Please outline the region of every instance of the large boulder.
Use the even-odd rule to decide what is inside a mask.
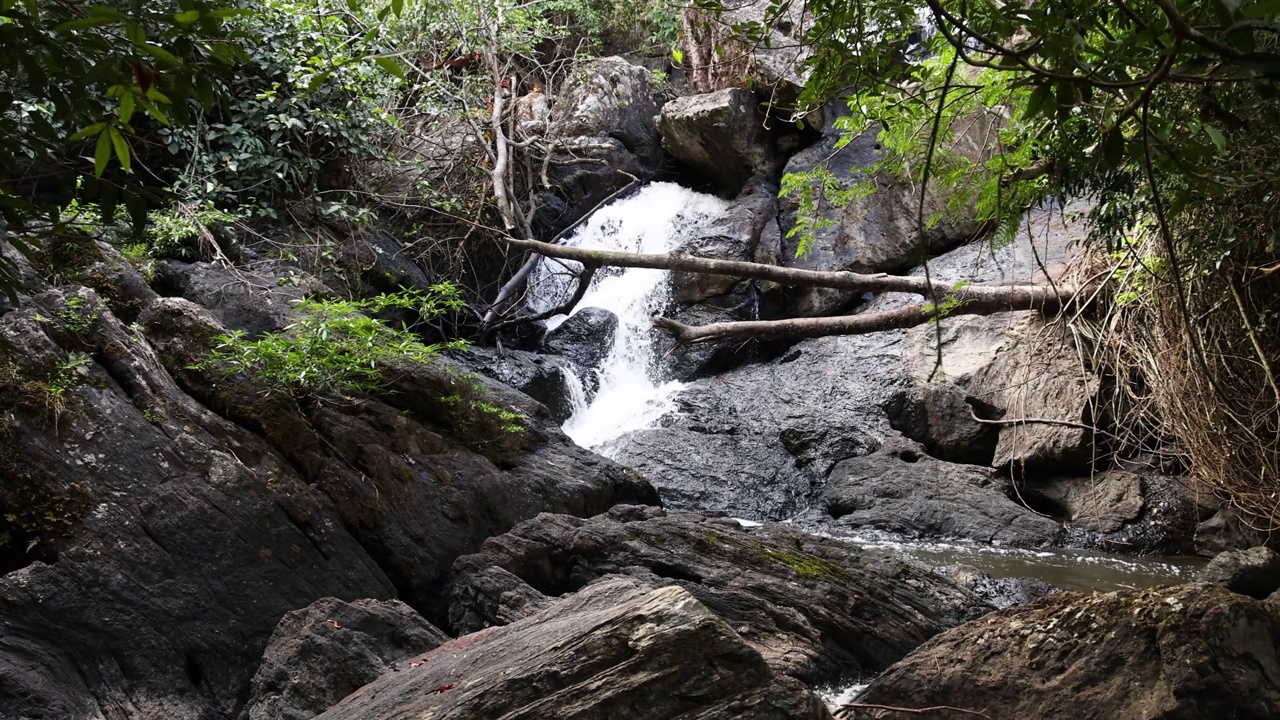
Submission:
[[[275,628],[252,683],[252,694],[244,712],[249,720],[310,720],[354,691],[392,670],[408,658],[436,648],[450,638],[400,601],[359,600],[349,603],[333,598],[322,598],[303,609],[287,613]]]
[[[552,104],[544,135],[554,154],[547,165],[547,177],[554,189],[554,196],[542,198],[540,220],[551,234],[575,222],[608,196],[632,182],[634,177],[651,178],[662,163],[664,155],[654,118],[659,114],[650,71],[618,56],[592,60],[566,84]]]
[[[1143,474],[1122,470],[1111,470],[1084,477],[1028,478],[1017,483],[1016,494],[1028,504],[1063,520],[1069,524],[1069,535],[1080,545],[1094,544],[1105,551],[1120,548],[1136,554],[1183,554],[1191,550],[1191,539],[1196,526],[1196,506],[1187,493],[1183,479],[1153,474]]]
[[[1280,589],[1280,555],[1266,546],[1258,546],[1250,549],[1220,553],[1196,576],[1198,581],[1221,585],[1232,591],[1260,599],[1265,598]]]
[[[548,598],[564,595],[607,575],[623,574],[656,586],[675,585],[685,589],[728,623],[777,670],[813,684],[876,673],[907,653],[924,638],[990,610],[989,606],[940,576],[898,560],[861,554],[839,541],[805,534],[783,525],[770,525],[756,531],[743,530],[737,522],[654,508],[620,507],[587,522],[564,515],[543,515],[487,542],[479,553],[458,559],[453,572],[451,619],[458,631],[474,631],[521,615],[521,610],[505,602],[508,597],[536,612],[528,592],[515,593],[511,576]],[[494,568],[505,572],[504,581],[495,581]]]
[[[653,428],[633,432],[607,445],[603,451],[622,464],[642,470],[644,476],[657,490],[665,506],[676,509],[696,511],[712,508],[717,512],[752,521],[780,521],[789,519],[804,509],[811,491],[811,478],[798,467],[780,438],[756,435],[708,435],[681,428]]]
[[[544,351],[566,357],[581,367],[589,369],[598,368],[613,348],[618,324],[618,317],[610,311],[595,307],[584,307],[578,309],[560,324],[547,333],[543,341]]]
[[[960,538],[1016,546],[1046,546],[1054,543],[1061,534],[1061,525],[1014,502],[1007,496],[1007,483],[1000,474],[988,468],[953,464],[931,458],[905,444],[893,443],[872,454],[842,461],[836,465],[828,477],[826,496],[828,510],[840,527],[852,530],[874,529],[917,538]]]
[[[775,672],[730,626],[681,587],[654,588],[630,579],[613,577],[557,601],[525,620],[464,636],[415,659],[355,693],[323,715],[321,720],[382,720],[407,717],[458,720],[501,717],[510,720],[578,719],[643,720],[660,717],[687,720],[831,720],[823,703],[798,682]]]
[[[938,217],[938,221],[922,233],[919,225],[920,203],[917,183],[884,174],[871,176],[871,169],[881,156],[878,129],[869,130],[838,150],[845,131],[829,125],[819,141],[792,156],[785,165],[786,174],[809,172],[821,166],[834,175],[835,181],[844,189],[868,182],[875,191],[868,195],[859,193],[846,205],[823,204],[815,210],[827,221],[815,231],[816,237],[808,254],[798,255],[800,234],[784,239],[779,259],[782,264],[803,269],[867,272],[903,272],[974,237],[982,227],[972,220],[973,210],[951,208],[946,190],[933,185],[925,196],[924,213],[926,221]],[[859,298],[853,292],[822,288],[797,288],[778,291],[780,310],[789,316],[825,315],[840,312]],[[950,149],[957,154],[982,160],[989,151],[986,146],[1000,121],[993,116],[979,115],[957,121],[956,136]],[[796,226],[801,209],[798,192],[780,199],[782,229],[787,232]],[[849,114],[838,100],[826,108],[831,117]]]
[[[1164,720],[1223,717],[1260,720],[1280,716],[1280,605],[1257,600],[1210,585],[1194,584],[1148,590],[1099,594],[1059,593],[1018,608],[1005,610],[936,637],[876,679],[859,699],[859,703],[911,708],[953,708],[930,710],[929,717],[950,720],[970,719],[976,711],[993,720],[1036,718],[1040,720]],[[856,718],[898,718],[902,714],[889,710],[858,710]]]
[[[466,368],[516,389],[542,404],[556,423],[564,423],[573,413],[573,391],[568,384],[573,381],[568,374],[583,379],[589,375],[584,369],[562,356],[480,346],[473,346],[464,351],[450,356]]]
[[[213,338],[226,329],[209,312],[182,298],[153,299],[132,327],[122,324],[94,291],[65,286],[45,292],[0,317],[0,334],[21,351],[4,355],[0,399],[6,429],[0,441],[0,529],[10,540],[0,556],[0,707],[15,717],[127,717],[184,720],[235,716],[250,693],[250,680],[279,618],[322,597],[404,599],[426,614],[443,617],[442,580],[456,556],[478,549],[483,540],[545,510],[594,514],[622,501],[656,502],[656,494],[633,474],[569,443],[537,404],[513,390],[441,365],[398,368],[386,397],[311,403],[266,396],[255,382],[199,370]],[[521,433],[497,432],[467,407],[466,399],[515,409],[527,418]]]
[[[663,145],[676,159],[713,180],[723,195],[736,196],[753,176],[769,176],[776,172],[776,159],[765,128],[765,116],[759,109],[754,93],[742,88],[729,88],[712,93],[680,97],[664,104],[658,124]]]

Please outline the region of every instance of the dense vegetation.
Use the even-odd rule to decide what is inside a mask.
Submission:
[[[584,0],[357,3],[338,0],[109,0],[91,5],[57,0],[2,0],[0,45],[24,51],[0,54],[0,141],[12,151],[0,157],[0,203],[7,245],[30,254],[71,233],[109,239],[142,268],[159,257],[219,258],[228,250],[220,227],[254,228],[280,256],[324,258],[332,235],[393,226],[418,263],[474,301],[492,298],[498,280],[513,270],[499,237],[537,237],[528,176],[555,149],[532,141],[514,153],[502,133],[503,85],[513,83],[523,92],[551,92],[572,78],[581,54],[602,49],[671,57],[681,9],[672,3]],[[1132,430],[1131,449],[1169,451],[1194,459],[1197,472],[1264,526],[1277,523],[1272,495],[1280,472],[1280,390],[1271,361],[1280,353],[1276,184],[1280,9],[1273,0],[1052,0],[1028,4],[960,0],[811,0],[795,34],[807,46],[809,83],[795,104],[798,112],[847,95],[849,137],[878,128],[887,151],[879,169],[947,189],[956,205],[973,202],[1004,239],[1019,231],[1027,208],[1049,201],[1088,199],[1099,255],[1083,276],[1109,279],[1096,294],[1106,311],[1080,331],[1090,337],[1091,363],[1113,381],[1115,405],[1107,411]],[[951,150],[952,133],[968,118],[984,114],[997,119],[998,141],[988,155],[976,159]],[[818,203],[851,192],[820,169],[807,178],[789,178],[784,186]],[[766,26],[793,11],[791,0],[770,0],[764,23],[734,28],[748,41],[767,37]],[[274,221],[304,229],[305,249],[288,232],[261,232]],[[719,12],[718,0],[697,0],[702,12]],[[9,252],[0,267],[8,278],[15,258]]]
[[[880,169],[946,188],[954,205],[976,202],[979,216],[999,228],[998,239],[1011,239],[1025,221],[1027,209],[1048,201],[1086,199],[1098,254],[1082,279],[1110,278],[1097,292],[1103,311],[1094,323],[1076,313],[1077,331],[1090,338],[1091,365],[1113,381],[1113,407],[1099,410],[1128,431],[1129,450],[1171,452],[1192,461],[1197,475],[1266,530],[1280,525],[1273,494],[1280,488],[1280,392],[1272,362],[1280,355],[1276,276],[1280,261],[1277,182],[1280,57],[1280,4],[1242,0],[1056,0],[1010,4],[991,0],[817,0],[807,3],[810,80],[800,105],[819,103],[849,87],[849,138],[876,127],[887,150]],[[955,130],[984,114],[1001,129],[989,156],[976,158],[952,150]],[[791,178],[789,184],[825,184],[841,191],[820,169],[812,178]],[[790,3],[774,2],[770,12],[781,18]],[[743,26],[745,35],[763,37],[762,27]],[[921,228],[938,219],[922,216]]]

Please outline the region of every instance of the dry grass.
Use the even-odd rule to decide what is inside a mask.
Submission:
[[[1280,333],[1268,331],[1280,324],[1280,272],[1239,263],[1185,277],[1181,294],[1166,263],[1160,262],[1161,252],[1139,241],[1122,258],[1095,252],[1076,272],[1113,278],[1100,286],[1096,303],[1072,323],[1092,350],[1088,362],[1110,379],[1104,412],[1119,437],[1113,451],[1121,455],[1156,454],[1167,463],[1188,464],[1195,490],[1213,495],[1256,529],[1268,533],[1280,529],[1280,395],[1272,360],[1280,356]]]

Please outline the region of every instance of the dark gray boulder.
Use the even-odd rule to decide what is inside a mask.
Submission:
[[[597,368],[612,350],[618,324],[618,316],[607,310],[595,307],[584,307],[577,310],[554,329],[548,332],[543,341],[543,351],[564,356],[582,368],[588,369]]]
[[[619,56],[593,59],[571,78],[552,104],[544,137],[553,149],[553,156],[547,166],[547,176],[557,196],[555,201],[544,201],[541,221],[551,235],[579,219],[607,197],[631,183],[635,177],[651,178],[662,163],[664,155],[655,121],[658,111],[650,71]]]
[[[623,574],[654,586],[674,585],[683,588],[731,625],[776,670],[813,684],[879,672],[932,634],[989,611],[990,606],[938,575],[894,559],[864,554],[837,540],[809,535],[778,524],[747,532],[734,521],[643,507],[616,507],[608,513],[585,521],[562,515],[545,514],[485,543],[481,551],[455,562],[450,613],[458,631],[472,631],[521,615],[519,608],[506,605],[503,598],[512,597],[510,583],[491,583],[492,568],[502,569],[545,597],[563,596],[607,575]],[[486,594],[485,588],[493,586],[499,594]],[[527,595],[519,595],[518,602],[527,603]]]
[[[1200,571],[1196,577],[1198,581],[1220,585],[1234,592],[1261,599],[1265,598],[1280,589],[1280,555],[1264,545],[1244,550],[1224,552],[1212,559],[1207,566]]]
[[[249,720],[310,720],[356,690],[397,667],[405,659],[436,648],[450,639],[402,602],[391,600],[361,600],[346,602],[333,598],[323,598],[302,609],[286,614],[275,628],[252,682],[252,695],[241,715]]]
[[[997,472],[987,468],[949,463],[933,459],[906,444],[895,443],[867,456],[845,460],[837,464],[828,477],[826,495],[827,508],[839,527],[851,530],[874,529],[917,538],[960,538],[1017,546],[1046,546],[1054,543],[1062,533],[1060,523],[1035,513],[1011,500],[1006,493],[1006,483]]]
[[[680,97],[670,101],[663,106],[658,124],[664,146],[671,155],[689,167],[712,179],[723,196],[731,197],[737,195],[753,176],[769,177],[776,172],[777,159],[765,128],[765,117],[753,92],[744,88],[734,87],[706,94]]]
[[[516,389],[545,406],[551,418],[557,423],[563,423],[573,412],[572,395],[566,370],[585,380],[593,378],[591,374],[564,357],[526,351],[479,346],[472,346],[464,352],[455,353],[450,356],[464,367]]]
[[[641,472],[657,490],[665,506],[676,509],[695,511],[713,509],[718,513],[755,521],[779,521],[791,518],[806,507],[811,488],[811,478],[798,468],[780,438],[760,435],[708,435],[678,428],[653,428],[630,433],[601,449],[610,457]]]
[[[962,720],[979,711],[992,720],[1072,720],[1232,718],[1259,720],[1280,716],[1280,605],[1246,597],[1212,585],[1192,584],[1146,590],[1099,594],[1057,593],[1021,607],[1004,610],[937,636],[873,681],[858,702],[908,708],[947,706],[964,710],[936,710],[928,715],[941,720]],[[857,718],[898,718],[903,715],[889,710],[859,710]]]
[[[998,609],[1003,609],[1024,604],[1061,590],[1040,579],[1023,577],[995,577],[974,567],[963,565],[953,565],[934,570],[957,584],[971,591]]]
[[[1029,478],[1017,483],[1017,494],[1023,501],[1069,523],[1067,540],[1071,545],[1140,554],[1183,554],[1191,550],[1191,540],[1196,524],[1196,509],[1181,478],[1119,470],[1111,470],[1084,477],[1048,478]]]
[[[686,720],[831,720],[823,703],[798,682],[775,672],[732,628],[682,587],[652,587],[628,578],[610,578],[553,602],[540,612],[521,621],[464,636],[415,659],[355,693],[320,717],[324,720],[385,720],[389,718],[428,717],[440,720],[463,720],[500,717],[512,720],[646,720],[659,717]]]

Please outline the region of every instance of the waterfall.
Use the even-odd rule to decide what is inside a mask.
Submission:
[[[571,371],[565,372],[575,410],[563,428],[574,441],[585,447],[597,447],[627,432],[647,427],[673,408],[673,398],[682,386],[679,382],[660,377],[653,354],[651,317],[667,309],[670,299],[668,270],[602,268],[576,309],[598,306],[615,314],[619,321],[610,353],[593,372],[598,373],[599,387],[588,403],[584,380]],[[652,183],[634,195],[598,210],[578,231],[563,242],[567,246],[605,250],[663,254],[677,248],[682,241],[695,236],[723,213],[729,203],[713,196],[700,194],[671,183]],[[536,311],[548,309],[564,301],[576,286],[577,263],[544,259],[530,279],[530,306]],[[548,320],[549,331],[565,320],[565,315]]]

